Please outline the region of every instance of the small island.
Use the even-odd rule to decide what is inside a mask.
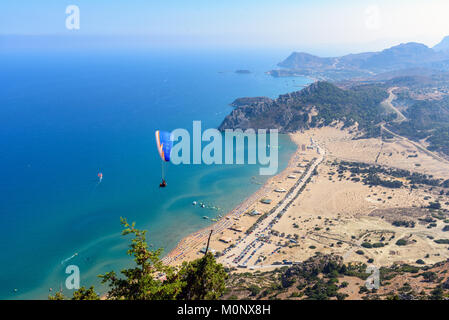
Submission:
[[[243,69],[239,69],[241,70],[236,70],[235,73],[238,74],[251,74],[251,71],[249,70]]]

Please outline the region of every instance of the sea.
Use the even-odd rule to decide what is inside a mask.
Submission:
[[[304,78],[273,78],[265,73],[288,55],[286,51],[188,49],[180,50],[157,48],[135,49],[109,49],[45,50],[9,50],[0,54],[0,299],[44,299],[60,290],[69,297],[73,293],[65,286],[67,265],[75,265],[79,268],[81,287],[94,285],[99,294],[106,291],[97,275],[113,270],[117,272],[134,264],[127,252],[130,238],[121,235],[120,217],[125,217],[138,228],[148,230],[147,239],[152,248],[164,248],[163,256],[176,246],[177,242],[187,235],[211,224],[204,216],[213,218],[227,213],[257,190],[269,177],[259,175],[259,165],[165,165],[166,188],[159,188],[161,177],[161,163],[154,139],[155,130],[192,129],[192,121],[200,120],[204,129],[218,127],[226,115],[232,111],[231,102],[238,97],[267,96],[275,99],[279,94],[299,90],[311,80]],[[279,173],[297,148],[286,135],[279,135]],[[205,203],[205,208],[192,205],[193,201]],[[251,70],[248,75],[235,70]],[[98,176],[100,172],[104,175],[100,183]]]

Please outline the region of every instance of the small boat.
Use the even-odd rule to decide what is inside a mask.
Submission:
[[[209,217],[207,216],[203,216],[203,219],[209,219]]]
[[[194,205],[197,205],[197,203],[198,202],[194,201],[193,200],[192,205],[196,206]]]
[[[205,208],[205,205],[203,204],[199,205],[202,207],[200,208]]]

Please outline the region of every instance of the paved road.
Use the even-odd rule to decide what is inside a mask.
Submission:
[[[438,161],[449,163],[446,159],[430,151],[426,148],[418,143],[410,140],[393,132],[385,127],[383,123],[381,126],[384,131],[392,135],[397,138],[408,141],[420,150],[433,158]],[[392,92],[399,87],[393,87],[388,89],[389,97],[383,101],[383,104],[394,111],[398,116],[395,122],[402,122],[408,120],[394,105],[393,107],[392,101],[396,99],[396,95]]]
[[[442,162],[447,163],[445,164],[449,163],[449,161],[440,156],[433,152],[429,151],[429,150],[418,143],[399,135],[386,128],[385,127],[383,123],[381,126],[384,131],[399,139],[404,140],[410,143],[420,150],[436,160]]]
[[[315,159],[309,168],[301,178],[301,181],[290,194],[288,194],[280,206],[263,220],[259,223],[251,234],[246,235],[235,244],[235,247],[225,253],[220,259],[224,265],[237,266],[240,264],[244,264],[249,258],[251,253],[260,249],[258,245],[260,243],[264,243],[257,240],[259,234],[265,233],[270,229],[270,225],[280,212],[288,205],[290,200],[297,194],[311,176],[313,172],[323,160],[325,155],[325,150],[318,146],[319,153],[319,157]],[[242,256],[236,264],[233,260],[238,256]]]
[[[398,87],[393,87],[388,89],[389,97],[385,100],[382,103],[382,104],[391,109],[398,115],[397,119],[394,121],[399,123],[407,120],[407,119],[392,103],[392,101],[396,99],[396,95],[392,92]]]

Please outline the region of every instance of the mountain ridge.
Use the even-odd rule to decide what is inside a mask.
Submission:
[[[434,50],[437,51],[449,51],[449,36],[445,36],[442,41],[433,47]]]
[[[277,99],[261,98],[244,100],[248,103],[232,103],[237,107],[227,116],[219,127],[221,131],[228,129],[268,129],[276,129],[283,133],[294,132],[298,130],[318,126],[328,125],[335,121],[343,121],[347,127],[356,123],[367,131],[372,130],[372,125],[380,122],[382,111],[380,103],[389,96],[385,89],[368,85],[356,86],[349,89],[342,89],[331,83],[323,81],[318,81],[301,90],[281,95]]]
[[[307,76],[322,80],[339,80],[348,79],[356,77],[365,77],[401,69],[420,68],[431,68],[449,71],[449,37],[445,37],[439,44],[431,48],[422,43],[414,42],[403,43],[377,52],[366,52],[335,57],[322,57],[303,52],[293,52],[285,59],[277,64],[283,69],[273,70],[269,71],[269,74],[279,77],[286,76]]]

